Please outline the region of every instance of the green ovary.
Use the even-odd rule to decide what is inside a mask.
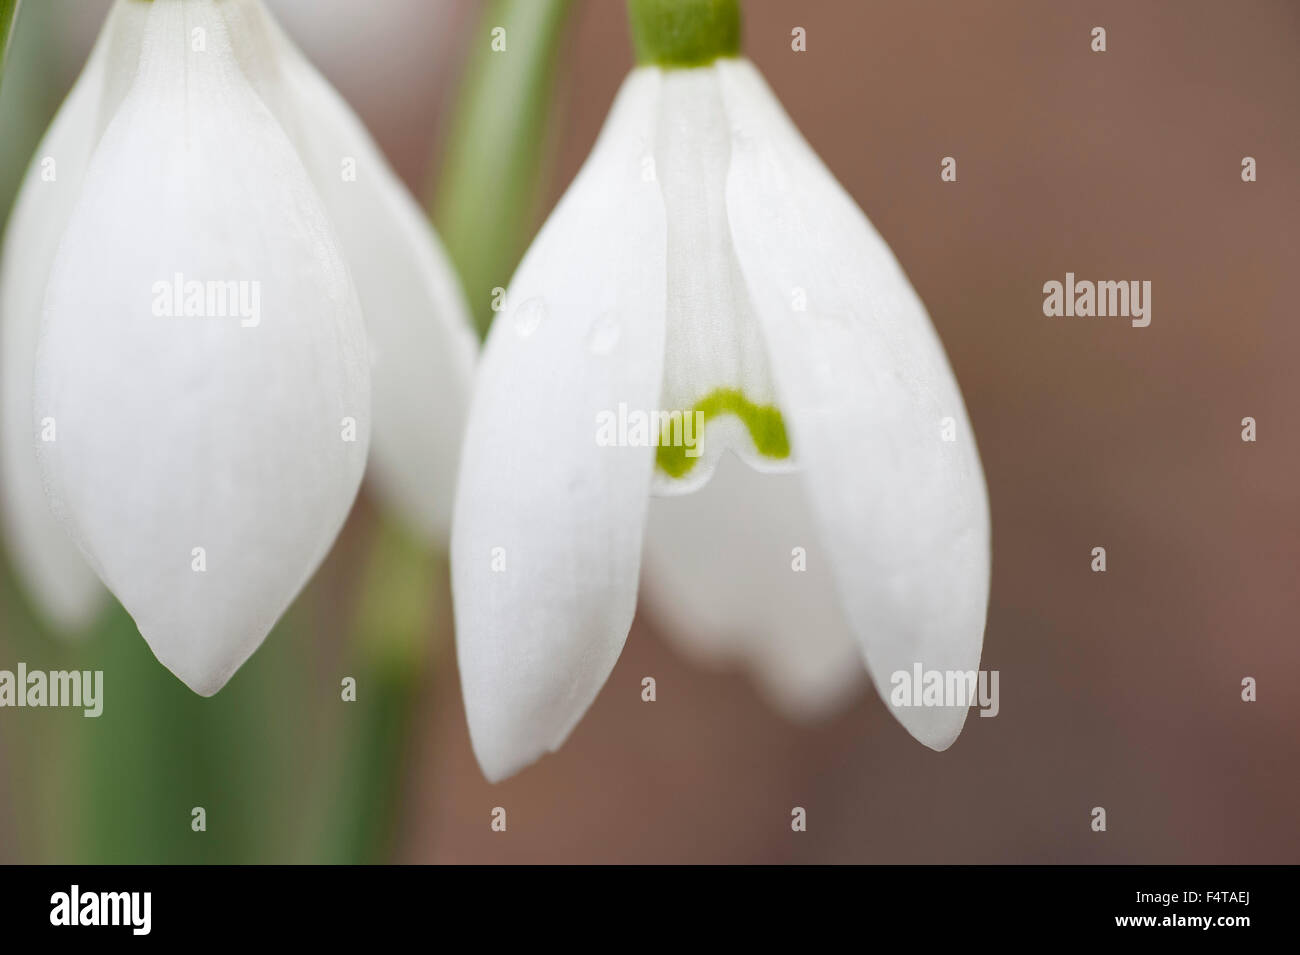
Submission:
[[[633,40],[639,66],[654,65],[665,68],[692,68],[706,66],[723,57],[739,56],[741,42],[741,18],[738,0],[628,0],[628,11]]]
[[[776,459],[789,458],[790,450],[786,429],[779,409],[771,405],[759,405],[752,402],[738,389],[720,387],[702,398],[690,409],[684,412],[683,416],[702,412],[704,427],[712,419],[729,414],[737,416],[746,427],[758,453],[765,457]],[[680,478],[692,471],[699,456],[689,456],[683,441],[674,443],[670,425],[665,425],[659,436],[656,460],[658,468],[671,478]],[[695,434],[697,451],[702,437],[702,431]]]

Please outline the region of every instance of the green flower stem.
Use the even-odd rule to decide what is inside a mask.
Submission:
[[[14,25],[17,17],[20,0],[0,0],[0,83],[2,83],[4,66],[8,51]]]
[[[433,199],[434,220],[461,280],[481,335],[492,320],[493,288],[505,288],[535,230],[544,160],[549,154],[550,104],[553,96],[559,41],[571,7],[570,0],[497,0],[488,7],[473,35],[473,52],[455,110],[447,152]],[[504,29],[495,39],[504,49],[493,48],[495,29]]]
[[[735,57],[740,53],[741,23],[739,0],[628,0],[628,15],[638,64],[675,68],[685,68],[705,66],[722,57]]]
[[[355,638],[345,675],[355,679],[355,701],[344,701],[342,688],[334,705],[343,708],[337,731],[342,740],[340,757],[326,789],[330,794],[319,849],[325,863],[371,863],[389,860],[394,849],[401,794],[411,760],[408,750],[420,699],[432,673],[433,650],[449,644],[451,626],[448,566],[444,557],[434,555],[390,520],[382,519],[375,529],[353,631]]]

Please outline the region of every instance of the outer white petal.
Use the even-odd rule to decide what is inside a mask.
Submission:
[[[978,668],[987,606],[990,566],[988,504],[981,466],[959,389],[923,306],[885,243],[801,137],[755,69],[745,61],[723,61],[717,65],[733,133],[727,204],[739,259],[764,327],[781,404],[842,599],[878,689],[888,704],[891,674],[919,663],[926,669],[970,671]],[[946,749],[961,731],[968,708],[890,708],[914,736],[934,749]],[[806,290],[807,311],[791,310],[793,289]],[[943,418],[955,420],[956,441],[941,440]]]
[[[105,594],[95,574],[51,512],[45,497],[35,447],[38,437],[32,427],[32,392],[35,360],[44,293],[58,244],[80,191],[82,179],[99,131],[97,119],[106,84],[112,20],[120,11],[115,12],[99,38],[88,61],[37,150],[11,212],[0,262],[0,507],[6,543],[16,571],[40,611],[61,631],[69,634],[86,627],[104,601]]]
[[[0,262],[0,511],[6,543],[17,573],[41,613],[61,632],[70,636],[85,628],[106,599],[100,581],[49,509],[34,449],[38,438],[32,427],[32,388],[43,297],[58,244],[80,192],[89,159],[107,121],[105,115],[115,111],[135,73],[147,7],[139,3],[120,3],[111,10],[87,63],[38,148],[11,212]]]
[[[349,509],[364,469],[369,411],[366,345],[359,304],[321,203],[284,132],[238,70],[220,14],[211,1],[157,2],[149,6],[138,75],[92,156],[83,191],[53,266],[37,363],[34,416],[57,420],[57,441],[38,446],[48,494],[72,535],[132,616],[160,661],[201,695],[216,692],[258,645],[324,556]],[[164,317],[165,287],[177,272],[196,282],[244,281],[250,307],[253,282],[259,283],[260,308],[230,308],[226,317]],[[356,439],[349,442],[344,418],[356,419]],[[191,48],[199,29],[206,48]]]
[[[432,544],[446,546],[459,456],[477,345],[458,280],[430,223],[391,169],[358,118],[273,21],[259,0],[233,0],[224,9],[240,56],[255,87],[289,134],[321,195],[348,260],[364,312],[371,349],[373,422],[370,476],[379,493]]]
[[[730,453],[719,460],[712,478],[695,493],[652,498],[647,521],[642,596],[670,639],[687,654],[706,663],[739,662],[751,672],[764,695],[787,716],[801,720],[821,719],[849,701],[865,682],[861,654],[837,601],[826,552],[821,547],[799,474],[759,473]]]
[[[559,746],[598,693],[621,651],[634,611],[652,461],[651,447],[603,447],[596,442],[598,416],[625,404],[632,409],[654,409],[661,387],[665,294],[665,218],[657,183],[642,173],[652,152],[654,115],[660,80],[657,70],[637,70],[625,81],[592,154],[526,255],[507,293],[507,308],[492,326],[472,402],[455,508],[452,559],[460,671],[474,750],[485,775],[495,782]]]

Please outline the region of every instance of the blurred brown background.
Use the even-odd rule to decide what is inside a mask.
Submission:
[[[1276,2],[896,2],[749,0],[745,46],[807,138],[888,240],[932,314],[962,387],[980,444],[993,509],[994,575],[982,667],[1001,671],[1001,714],[971,720],[951,750],[935,754],[910,738],[872,694],[821,726],[793,727],[767,708],[740,674],[700,671],[674,654],[642,615],[605,690],[561,751],[497,787],[484,782],[470,751],[451,645],[444,643],[411,756],[400,827],[403,862],[1300,862],[1300,649],[1297,645],[1300,554],[1300,384],[1295,282],[1300,240],[1300,3]],[[472,1],[387,0],[371,5],[290,1],[270,5],[367,122],[411,187],[423,190],[467,48],[483,29]],[[565,47],[548,209],[577,171],[632,60],[622,2],[580,2]],[[1044,318],[1042,286],[1070,270],[1081,278],[1151,280],[1152,325],[1138,330],[1123,319]],[[508,833],[489,830],[492,807],[508,808]],[[1090,572],[1092,547],[1107,547],[1108,573]],[[346,539],[322,574],[346,574]],[[640,679],[655,676],[659,702],[641,703]],[[940,182],[941,157],[957,158],[958,182]],[[338,677],[317,665],[309,678],[331,693]],[[1108,832],[1089,830],[1091,807],[1107,808]],[[1240,701],[1242,677],[1258,679],[1258,703]],[[807,807],[808,831],[790,832],[793,805]],[[1258,159],[1258,182],[1241,182],[1241,157]],[[1240,441],[1242,417],[1258,420],[1258,443]],[[807,29],[807,53],[790,51],[791,27]],[[1090,51],[1092,27],[1106,27],[1108,52]],[[370,22],[364,29],[324,25],[347,15]],[[87,13],[83,51],[99,22]],[[61,67],[66,85],[84,52]]]

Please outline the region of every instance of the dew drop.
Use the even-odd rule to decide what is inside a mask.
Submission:
[[[526,300],[517,307],[513,315],[513,321],[516,332],[521,339],[531,336],[536,330],[546,315],[545,301],[537,296]]]
[[[621,327],[613,312],[609,312],[596,319],[589,330],[587,337],[587,346],[591,353],[599,355],[609,354],[615,347],[621,335]]]

